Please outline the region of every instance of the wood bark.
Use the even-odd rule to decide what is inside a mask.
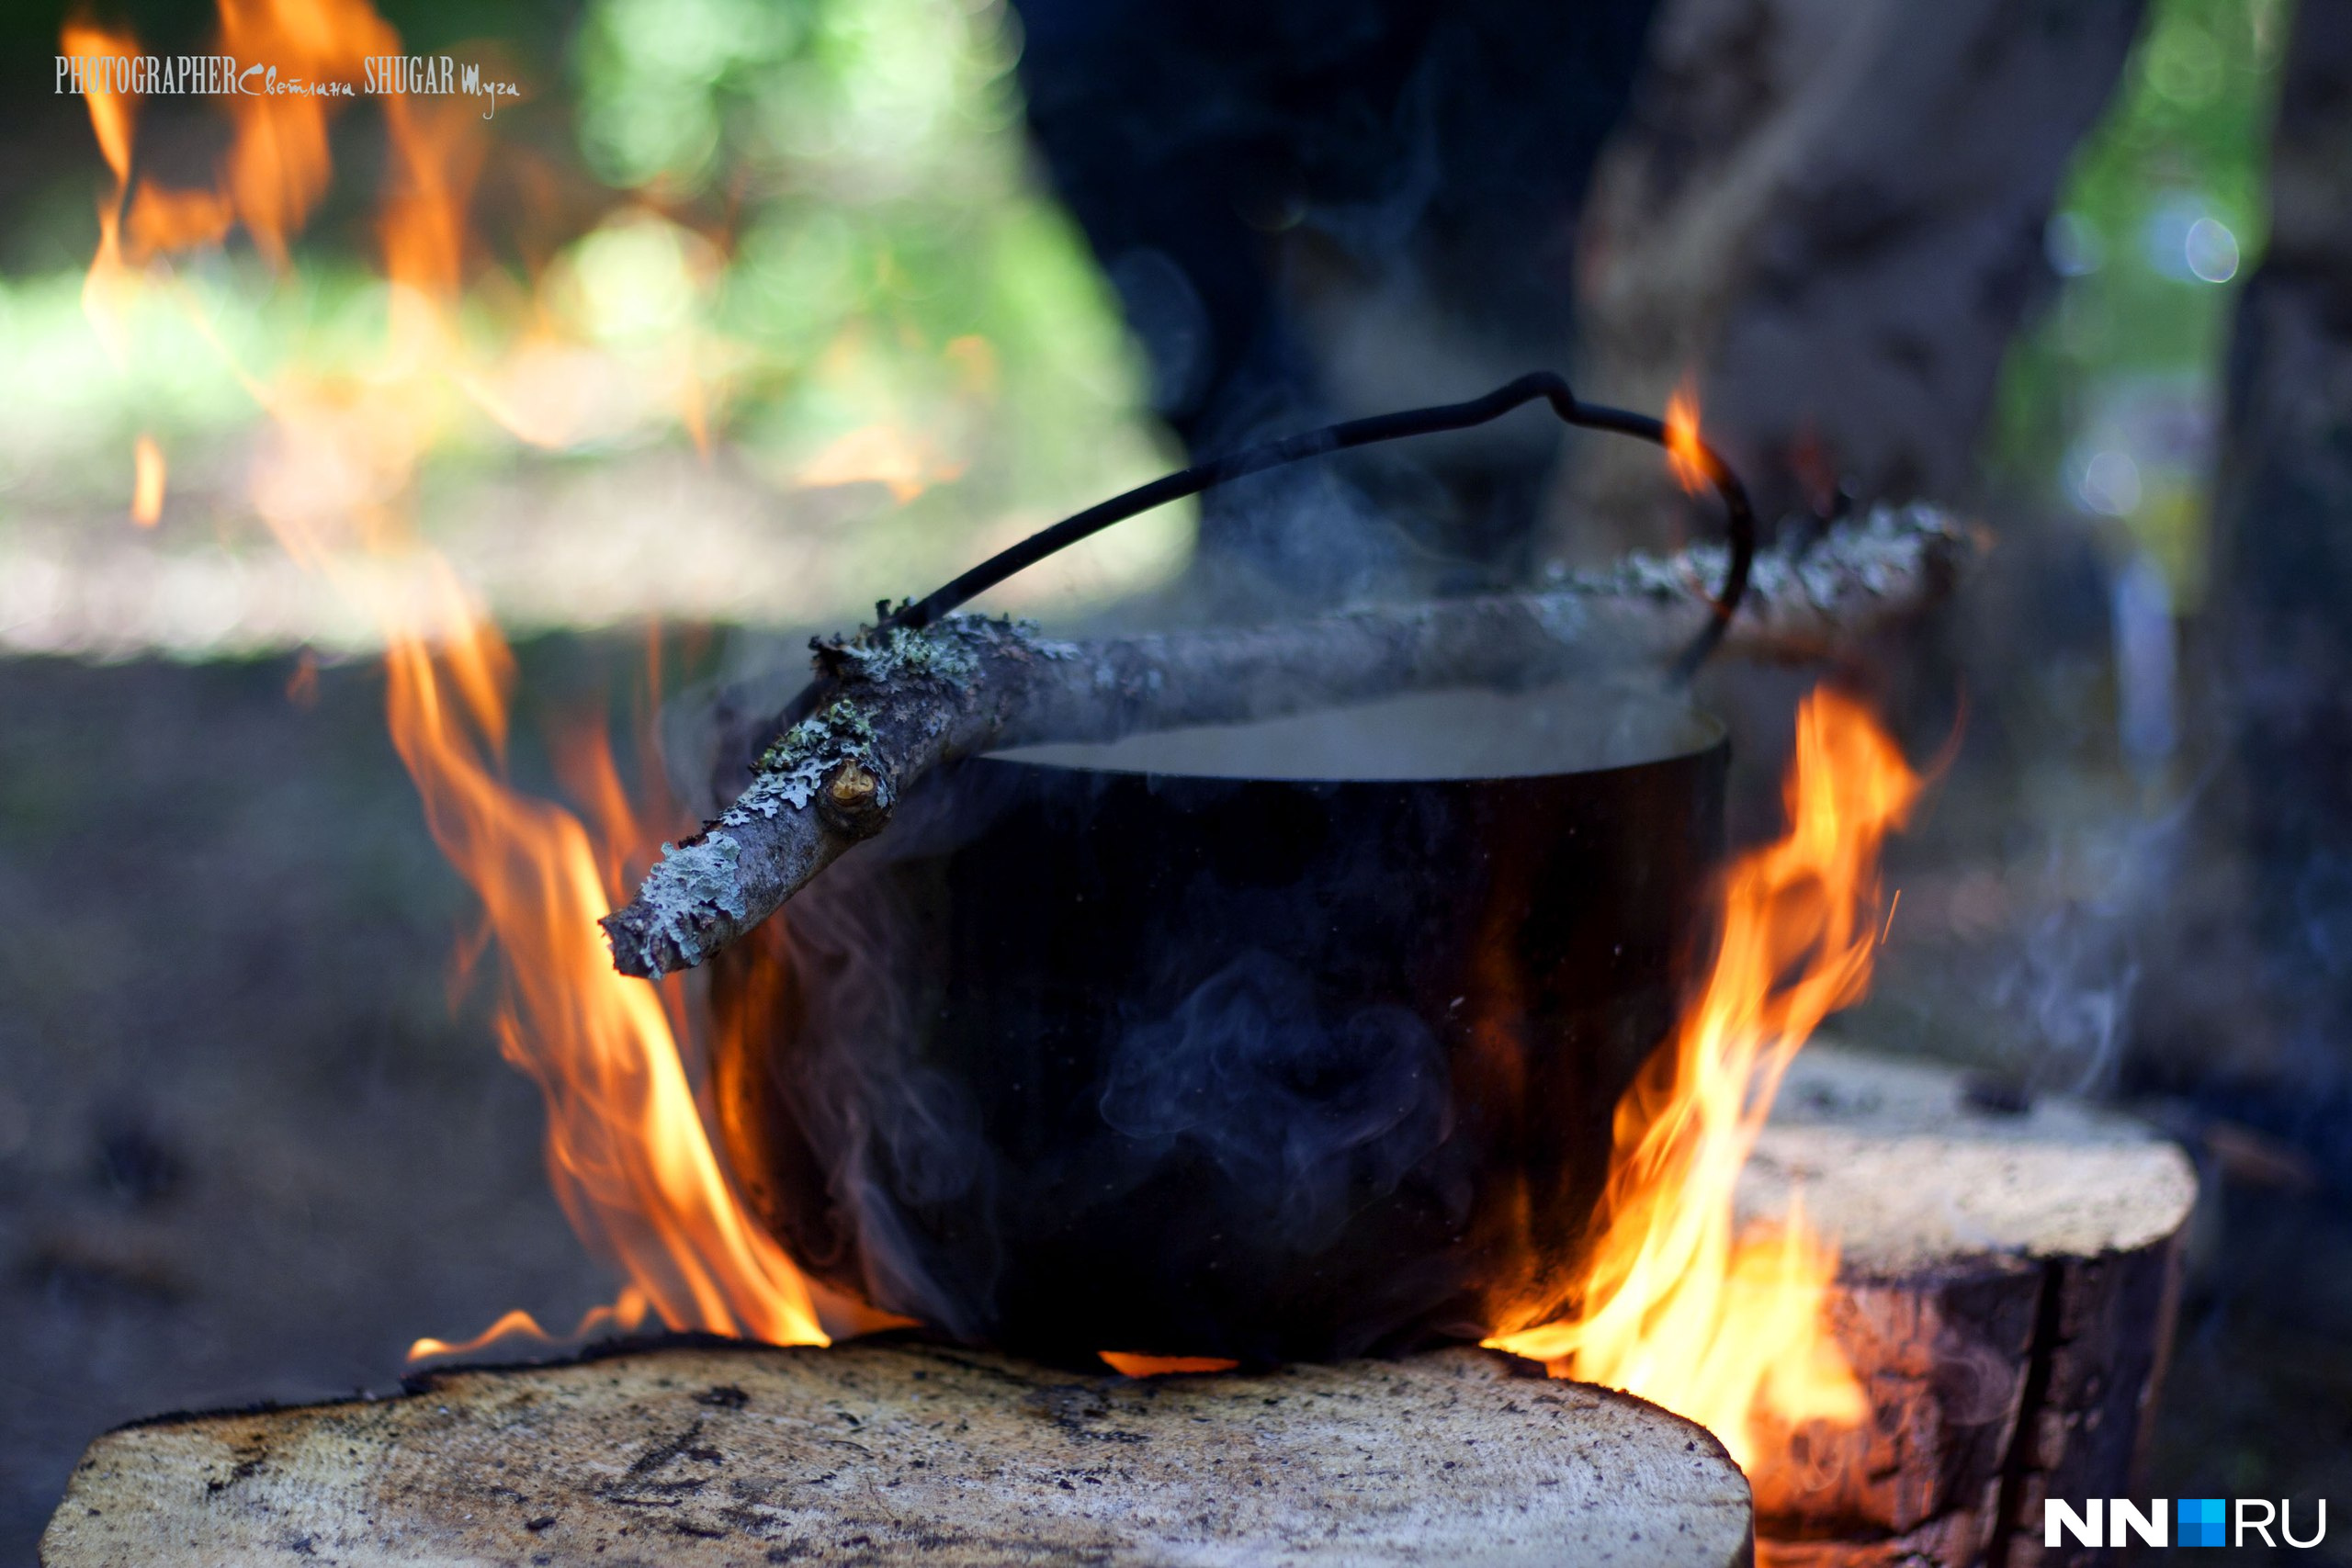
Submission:
[[[1948,1069],[1871,1058],[1816,1043],[1798,1057],[1741,1185],[1744,1211],[1776,1215],[1800,1192],[1806,1217],[1842,1246],[1831,1324],[1871,1401],[1871,1418],[1851,1431],[1804,1433],[1801,1463],[1759,1474],[1757,1501],[1765,1561],[1795,1568],[2005,1568],[2100,1561],[2099,1554],[2042,1548],[2042,1499],[2128,1496],[2167,1351],[2195,1176],[2183,1152],[2131,1120],[2052,1099],[2006,1114],[1973,1104],[1966,1079]]]
[[[1749,1488],[1719,1444],[1700,1427],[1625,1395],[1542,1378],[1529,1364],[1472,1349],[1254,1375],[1132,1379],[1061,1371],[984,1352],[868,1341],[837,1348],[680,1348],[534,1369],[432,1373],[405,1399],[167,1419],[102,1436],[81,1463],[41,1544],[47,1568],[140,1568],[168,1563],[546,1564],[681,1568],[767,1562],[891,1564],[1455,1563],[1470,1568],[1736,1568],[1752,1557]]]
[[[1026,743],[1106,740],[1139,731],[1245,722],[1414,691],[1478,686],[1525,687],[1625,669],[1663,669],[1713,615],[1708,592],[1723,579],[1723,550],[1702,547],[1665,560],[1638,557],[1540,593],[1440,600],[1259,628],[1209,630],[1080,643],[1044,639],[1012,624],[955,615],[925,630],[820,644],[817,666],[828,684],[816,711],[762,758],[746,786],[701,835],[666,851],[632,902],[604,920],[619,970],[650,977],[695,965],[766,918],[836,857],[886,826],[896,801],[924,774],[948,761]],[[1758,658],[1811,659],[1939,598],[1973,549],[1966,531],[1932,510],[1916,508],[1841,530],[1805,553],[1763,556],[1725,638],[1726,651]]]
[[[1863,501],[1966,495],[2001,363],[2018,321],[2051,277],[2041,234],[2076,142],[2098,116],[2137,28],[2143,0],[1665,0],[1629,112],[1599,162],[1580,231],[1577,386],[1627,406],[1658,407],[1685,376],[1697,380],[1707,433],[1743,473],[1767,518],[1811,499],[1822,480],[1843,476]],[[1586,441],[1552,512],[1555,547],[1574,560],[1639,544],[1671,496],[1656,469],[1605,443]]]

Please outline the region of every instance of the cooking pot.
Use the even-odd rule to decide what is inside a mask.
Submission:
[[[759,933],[715,963],[713,1086],[723,1144],[747,1204],[802,1268],[834,1286],[964,1338],[1072,1362],[1103,1350],[1265,1362],[1384,1352],[1542,1321],[1567,1302],[1588,1249],[1620,1095],[1679,1016],[1711,934],[1728,750],[1719,728],[1676,694],[1571,690],[1430,694],[1261,724],[1006,752],[952,766],[909,793],[889,832],[848,855]]]

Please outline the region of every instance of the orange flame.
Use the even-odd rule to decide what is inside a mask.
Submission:
[[[128,236],[119,232],[125,196],[130,193],[135,103],[104,78],[89,83],[85,94],[96,139],[115,180],[114,200],[102,212],[101,259],[137,264],[166,252],[217,241],[241,220],[259,250],[280,268],[288,261],[288,243],[323,195],[331,170],[325,120],[341,97],[271,88],[360,79],[364,57],[398,52],[398,34],[363,0],[219,0],[219,50],[242,62],[234,91],[220,99],[236,125],[234,136],[212,190],[172,190],[143,182],[129,202]],[[61,51],[72,58],[137,54],[136,39],[71,20],[61,29]]]
[[[1617,1109],[1611,1176],[1598,1219],[1597,1243],[1576,1311],[1568,1318],[1497,1337],[1488,1344],[1547,1362],[1554,1373],[1624,1388],[1709,1427],[1747,1469],[1774,1460],[1773,1438],[1810,1420],[1850,1427],[1868,1412],[1862,1390],[1821,1319],[1836,1270],[1835,1243],[1814,1234],[1794,1204],[1781,1226],[1738,1228],[1733,1192],[1792,1057],[1826,1016],[1865,994],[1876,948],[1877,856],[1885,835],[1906,820],[1920,782],[1860,705],[1823,688],[1802,705],[1787,795],[1788,836],[1742,857],[1728,873],[1721,943],[1702,991]]]
[[[514,1308],[497,1319],[482,1333],[466,1341],[451,1342],[429,1337],[419,1337],[412,1345],[405,1359],[412,1361],[471,1355],[493,1344],[521,1338],[548,1344],[552,1340],[529,1312]]]
[[[1217,1373],[1235,1370],[1240,1363],[1231,1359],[1202,1357],[1163,1357],[1109,1351],[1097,1352],[1101,1359],[1123,1376],[1138,1379],[1168,1375]]]
[[[109,73],[87,74],[84,94],[99,149],[114,179],[112,188],[98,209],[100,244],[85,281],[84,310],[118,364],[126,358],[126,318],[138,284],[133,267],[164,252],[219,240],[234,218],[228,202],[211,192],[169,191],[147,183],[130,190],[136,100],[123,93]],[[60,51],[70,58],[90,60],[136,55],[141,46],[130,33],[114,33],[79,20],[67,22],[61,31]]]
[[[133,141],[133,104],[116,90],[110,74],[88,78],[84,94],[100,151],[115,177],[119,190],[128,181]],[[138,54],[140,49],[135,38],[128,32],[113,33],[82,19],[68,20],[61,30],[60,51],[72,60],[93,60]]]
[[[120,364],[127,355],[125,316],[136,288],[121,246],[121,209],[130,174],[134,101],[113,90],[108,77],[102,76],[89,83],[84,94],[96,141],[113,176],[113,192],[99,204],[100,244],[85,276],[83,296],[84,310],[111,357]],[[61,31],[60,50],[68,58],[91,59],[132,55],[140,46],[129,33],[113,34],[82,21],[68,21]]]
[[[1664,419],[1666,433],[1665,449],[1671,472],[1685,493],[1697,494],[1710,485],[1713,468],[1701,439],[1699,400],[1695,381],[1688,376],[1669,397]]]
[[[391,301],[386,353],[367,376],[325,384],[290,373],[268,383],[236,364],[216,335],[203,332],[270,416],[274,435],[252,472],[252,502],[290,554],[374,613],[387,639],[387,724],[440,847],[481,898],[508,982],[498,1024],[504,1056],[538,1083],[547,1100],[548,1176],[574,1229],[628,1276],[616,1302],[583,1318],[577,1335],[645,1321],[786,1344],[827,1342],[827,1325],[872,1327],[874,1314],[813,1290],[737,1201],[707,1135],[662,992],[614,972],[598,931],[624,862],[653,840],[620,795],[608,751],[586,763],[605,845],[570,810],[514,791],[503,777],[512,657],[446,564],[415,540],[404,521],[417,467],[467,383],[452,319],[466,249],[465,207],[482,149],[466,105],[439,113],[391,96],[383,103],[393,156],[380,232]],[[215,197],[279,265],[330,176],[322,102],[290,94],[235,100],[238,133]],[[398,52],[398,35],[362,0],[220,0],[224,51],[301,80],[356,76],[361,55]],[[85,298],[110,349],[122,346],[122,305],[135,287],[116,220],[131,172],[132,105],[94,94],[89,112],[116,183]],[[517,1337],[546,1337],[527,1314],[510,1313],[472,1341],[418,1340],[411,1357],[447,1356]],[[154,218],[140,234],[164,249],[218,237],[219,226]],[[137,450],[141,515],[162,505],[162,450],[143,438]],[[68,52],[122,52],[131,46],[85,27],[66,28]],[[153,213],[203,214],[202,198],[157,192]]]
[[[506,962],[509,995],[499,1021],[503,1055],[537,1082],[549,1106],[548,1156],[550,1181],[576,1231],[617,1262],[662,1323],[786,1344],[828,1342],[805,1280],[736,1201],[704,1128],[662,999],[651,986],[616,975],[594,922],[612,908],[594,845],[577,817],[557,806],[520,795],[502,782],[494,761],[506,718],[503,690],[512,664],[494,631],[469,613],[454,583],[446,579],[445,612],[455,620],[436,649],[412,630],[397,635],[387,653],[389,725],[395,746],[417,784],[435,841],[481,897]]]
[[[557,1342],[526,1310],[514,1309],[502,1315],[481,1333],[465,1341],[451,1342],[427,1337],[413,1341],[405,1358],[410,1362],[469,1357],[496,1346],[518,1349],[553,1346]],[[566,1338],[579,1342],[611,1328],[627,1335],[641,1326],[649,1306],[643,1295],[633,1286],[624,1287],[615,1303],[592,1307]]]
[[[467,234],[466,209],[484,151],[472,112],[461,104],[413,104],[403,96],[388,97],[385,109],[396,152],[397,182],[386,199],[379,228],[388,278],[430,301],[446,301],[455,297],[461,282]]]
[[[287,265],[288,243],[324,193],[331,169],[326,127],[327,109],[341,100],[300,94],[243,93],[229,100],[238,130],[222,173],[222,185],[257,248],[277,266]],[[400,39],[365,0],[219,0],[220,49],[245,67],[258,62],[282,81],[360,80],[364,57],[398,53]]]
[[[162,450],[152,435],[141,434],[134,443],[134,483],[131,514],[133,521],[141,526],[152,527],[159,522],[165,495],[166,466]]]

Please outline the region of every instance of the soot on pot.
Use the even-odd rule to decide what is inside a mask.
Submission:
[[[890,835],[854,852],[714,974],[718,1121],[747,1201],[803,1267],[830,1282],[964,1338],[1076,1359],[1102,1349],[1261,1360],[1341,1356],[1484,1332],[1556,1307],[1572,1280],[1606,1166],[1615,1100],[1679,1012],[1722,846],[1721,733],[1674,698],[1581,691],[1535,694],[1441,693],[1250,726],[1028,750],[961,764],[910,795]]]

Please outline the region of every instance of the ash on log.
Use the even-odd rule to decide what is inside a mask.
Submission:
[[[1866,1424],[1812,1445],[1801,1474],[1773,1473],[1758,1481],[1758,1529],[1781,1568],[1946,1568],[2103,1561],[2101,1553],[2043,1550],[2042,1500],[2129,1495],[2175,1321],[2184,1230],[2196,1197],[2195,1175],[2184,1153],[2136,1122],[2061,1100],[2021,1103],[1938,1066],[1871,1058],[1815,1043],[1797,1057],[1740,1187],[1744,1212],[1776,1214],[1801,1190],[1804,1214],[1842,1248],[1831,1322],[1873,1406]]]
[[[834,1349],[681,1347],[554,1366],[430,1373],[405,1399],[167,1419],[102,1437],[84,1459],[41,1545],[48,1568],[212,1563],[720,1565],[775,1562],[965,1564],[1080,1561],[1108,1565],[1208,1562],[1736,1568],[1753,1555],[1748,1485],[1720,1446],[1701,1428],[1629,1396],[1538,1377],[1529,1364],[1471,1349],[1256,1375],[1130,1379],[1070,1374],[984,1352],[872,1341]]]

